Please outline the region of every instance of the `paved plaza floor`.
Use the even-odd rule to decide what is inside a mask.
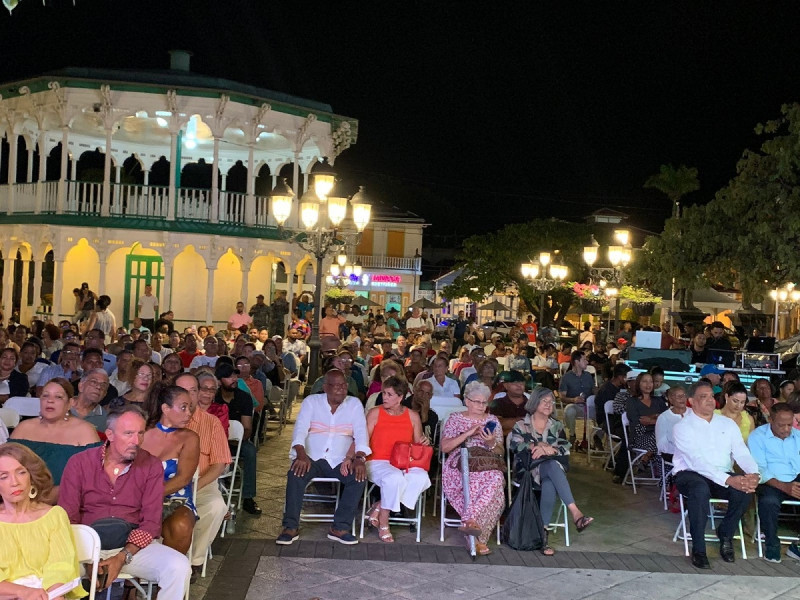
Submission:
[[[611,474],[604,471],[598,459],[588,465],[585,454],[572,455],[569,477],[577,505],[596,522],[580,534],[571,526],[569,548],[564,545],[563,530],[549,538],[557,554],[547,558],[536,552],[519,552],[491,542],[492,555],[471,560],[456,529],[446,530],[444,543],[439,541],[439,517],[433,518],[429,501],[419,544],[408,527],[392,526],[395,544],[381,544],[375,531],[366,530],[360,544],[349,547],[327,540],[327,524],[303,523],[300,540],[289,546],[276,546],[274,540],[280,531],[291,431],[291,425],[279,436],[272,432],[258,453],[258,501],[264,514],[256,519],[242,512],[237,520],[236,533],[213,543],[214,557],[209,562],[207,575],[191,587],[191,600],[254,600],[278,598],[309,599],[408,598],[467,599],[495,597],[514,598],[657,598],[666,600],[681,598],[800,598],[800,563],[784,557],[782,564],[772,564],[758,558],[756,547],[749,538],[746,542],[748,560],[743,560],[736,542],[737,561],[731,565],[719,560],[716,543],[708,546],[712,571],[696,571],[683,554],[683,543],[671,541],[679,521],[678,515],[664,510],[655,487],[637,488],[638,493],[611,482]]]

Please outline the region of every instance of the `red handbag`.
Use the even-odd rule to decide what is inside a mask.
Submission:
[[[417,467],[429,471],[433,453],[433,446],[407,442],[396,442],[393,447],[390,457],[390,465],[407,472],[411,468]]]

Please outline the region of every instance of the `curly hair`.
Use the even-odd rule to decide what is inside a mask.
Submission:
[[[0,457],[9,457],[20,463],[29,472],[31,486],[36,489],[36,497],[40,498],[48,498],[51,494],[54,485],[53,478],[48,468],[43,460],[31,450],[27,447],[13,442],[9,442],[4,444],[0,445]],[[0,498],[0,504],[4,501]]]

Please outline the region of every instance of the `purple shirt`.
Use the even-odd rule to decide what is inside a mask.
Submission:
[[[118,477],[113,486],[103,467],[106,445],[86,450],[71,457],[64,470],[61,481],[58,504],[65,510],[71,523],[90,525],[99,519],[112,517],[139,524],[139,528],[133,531],[128,541],[142,548],[148,545],[151,540],[160,536],[161,530],[162,505],[164,494],[164,474],[161,462],[145,450],[139,449],[135,459]]]

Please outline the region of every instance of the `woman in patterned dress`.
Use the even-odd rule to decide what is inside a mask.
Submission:
[[[200,451],[198,434],[185,427],[191,418],[189,394],[183,388],[157,384],[146,401],[145,408],[148,415],[148,427],[141,447],[160,460],[165,469],[164,508],[162,527],[163,544],[184,554],[188,552],[197,515],[192,499],[192,485],[194,474],[198,467]]]
[[[496,470],[469,473],[469,487],[470,505],[465,507],[462,474],[459,467],[460,453],[455,451],[464,443],[467,447],[476,446],[491,450],[499,455],[503,453],[502,428],[496,417],[486,412],[491,391],[485,384],[477,381],[468,384],[464,389],[467,411],[452,413],[446,421],[441,436],[440,447],[447,456],[442,469],[442,482],[444,495],[463,520],[459,530],[468,535],[477,536],[476,549],[478,554],[485,555],[490,553],[487,542],[505,507],[504,473]],[[494,430],[490,432],[486,428],[488,422],[494,422]]]

